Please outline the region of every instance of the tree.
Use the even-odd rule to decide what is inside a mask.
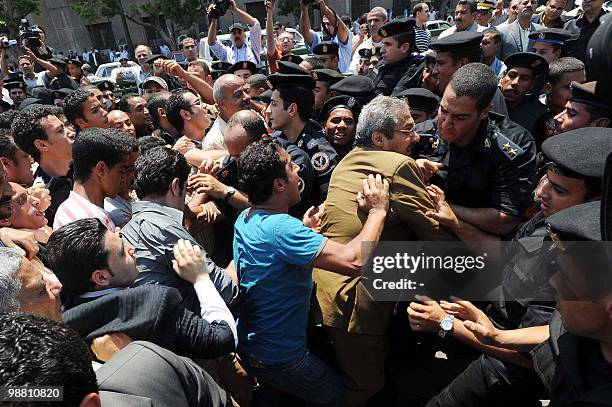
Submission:
[[[4,0],[0,2],[0,26],[2,30],[7,32],[9,38],[13,39],[17,39],[18,33],[18,27],[21,19],[25,18],[29,13],[37,14],[40,10],[40,0]]]
[[[142,26],[155,30],[165,42],[175,49],[177,48],[175,31],[188,28],[198,21],[199,15],[202,11],[203,7],[200,0],[149,0],[143,4],[133,5],[126,9],[119,0],[77,0],[69,6],[81,17],[91,22],[103,18],[109,19],[115,16],[120,16]],[[166,20],[170,24],[163,24]]]

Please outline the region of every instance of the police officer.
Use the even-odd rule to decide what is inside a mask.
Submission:
[[[424,176],[442,188],[460,219],[492,234],[505,235],[514,230],[528,206],[532,190],[536,167],[536,148],[532,136],[521,127],[499,115],[490,112],[492,99],[497,89],[497,77],[485,64],[473,63],[464,66],[456,71],[443,96],[437,119],[417,124],[417,132],[432,134],[435,138],[429,151],[420,151],[421,155],[427,156],[438,164],[429,163],[422,168]]]
[[[503,94],[508,108],[509,118],[529,131],[540,145],[543,140],[545,122],[550,118],[548,107],[540,102],[538,96],[541,89],[547,78],[548,64],[544,58],[537,54],[529,52],[520,52],[508,56],[504,61],[507,67],[506,72],[500,81]]]
[[[104,108],[108,112],[114,109],[116,101],[117,101],[114,95],[115,86],[113,82],[109,80],[105,80],[100,82],[96,85],[98,89],[102,92],[102,99],[104,103]]]
[[[315,95],[313,119],[322,124],[321,122],[322,118],[320,118],[319,113],[322,106],[326,101],[332,97],[336,96],[336,92],[331,90],[330,87],[344,78],[344,75],[334,70],[324,68],[322,69],[315,69],[310,73],[315,80],[314,97]]]
[[[412,55],[417,51],[415,43],[415,34],[414,30],[416,22],[413,18],[394,20],[383,25],[379,30],[379,35],[383,38],[381,51],[382,55],[382,61],[374,69],[371,74],[373,78],[377,94],[382,94],[386,96],[395,95],[401,91],[413,87],[418,87],[422,78],[422,72],[423,68],[422,59],[418,56]]]
[[[571,38],[571,34],[567,30],[556,28],[547,28],[534,31],[528,37],[534,41],[533,47],[531,51],[545,58],[548,63],[549,64],[561,57],[565,42]]]
[[[498,255],[505,260],[502,283],[495,292],[495,300],[485,307],[486,314],[496,327],[506,330],[547,325],[554,311],[554,291],[548,281],[556,269],[555,256],[552,251],[553,243],[547,237],[547,222],[565,209],[590,201],[599,199],[606,157],[612,152],[612,140],[609,128],[593,133],[585,129],[579,129],[547,140],[543,145],[543,151],[547,158],[549,183],[540,193],[543,198],[542,211],[521,227],[508,244],[502,246]],[[473,400],[487,401],[486,405],[539,405],[539,398],[544,398],[534,370],[521,368],[486,354],[474,362],[445,389],[431,401],[430,405],[444,406],[449,405],[476,405]],[[452,229],[461,239],[491,241],[495,238],[474,230],[466,229],[456,221],[447,222],[452,216],[434,217]],[[564,195],[560,195],[552,189],[564,189]],[[452,336],[461,336],[462,332],[455,332]],[[592,145],[598,145],[597,151],[593,151]]]
[[[18,110],[21,104],[28,96],[26,92],[27,86],[23,80],[22,76],[17,76],[4,83],[4,87],[8,90],[9,96],[12,100],[15,108]]]
[[[266,111],[270,127],[275,130],[271,137],[284,139],[302,149],[308,154],[316,175],[316,186],[319,195],[312,204],[317,205],[325,200],[331,174],[337,163],[337,153],[326,139],[322,129],[318,124],[310,119],[313,111],[314,95],[312,91],[315,85],[315,81],[311,76],[277,73],[268,77],[273,92],[271,102]]]
[[[406,100],[410,108],[410,112],[415,124],[417,124],[434,118],[438,108],[440,99],[432,92],[423,88],[412,88],[401,92],[396,96]]]
[[[371,63],[371,59],[373,54],[374,48],[361,48],[358,52],[360,58],[357,67],[357,75],[369,75],[373,67]]]
[[[352,96],[358,101],[361,106],[364,106],[370,102],[376,95],[373,81],[369,77],[357,75],[352,75],[341,80],[330,87],[330,91],[335,91],[337,95],[341,95]]]
[[[339,57],[339,44],[329,41],[322,41],[317,44],[313,49],[313,54],[319,59],[323,62],[325,68],[333,70],[338,71]]]
[[[252,75],[259,73],[259,69],[257,65],[250,61],[239,61],[234,64],[227,69],[227,73],[231,73],[236,75],[245,80]]]
[[[555,123],[555,133],[562,133],[571,130],[584,127],[608,127],[612,126],[612,103],[606,96],[597,93],[598,82],[595,81],[582,84],[577,82],[570,83],[570,97],[563,111],[554,117]]]
[[[343,95],[333,97],[326,101],[323,105],[320,113],[321,121],[326,137],[337,153],[339,161],[351,151],[355,144],[355,133],[358,119],[361,109],[361,107],[354,97],[350,96]]]
[[[217,79],[221,76],[226,73],[228,69],[232,66],[232,64],[225,62],[220,61],[216,61],[211,64],[210,73],[213,79],[213,81]]]
[[[303,58],[298,55],[290,54],[286,55],[285,55],[280,58],[279,61],[282,61],[291,62],[298,65],[303,61]]]

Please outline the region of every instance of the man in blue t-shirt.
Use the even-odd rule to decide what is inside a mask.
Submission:
[[[304,216],[304,223],[288,215],[288,208],[300,201],[298,167],[282,147],[267,138],[250,145],[240,156],[239,177],[240,189],[248,195],[252,207],[242,212],[235,224],[234,257],[240,284],[241,305],[238,322],[239,353],[249,372],[266,388],[255,397],[265,398],[257,401],[267,406],[276,406],[281,390],[308,401],[309,405],[342,406],[344,391],[343,384],[333,371],[315,356],[309,353],[306,344],[306,329],[312,286],[312,267],[322,268],[332,272],[352,276],[359,275],[367,256],[361,249],[361,243],[377,241],[380,237],[388,207],[388,182],[380,177],[371,175],[364,182],[364,192],[357,197],[361,209],[369,213],[362,232],[346,245],[329,240],[312,229],[317,227],[318,209],[312,208]]]

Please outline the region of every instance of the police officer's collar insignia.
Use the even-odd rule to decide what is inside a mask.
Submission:
[[[347,106],[350,108],[351,108],[355,105],[356,101],[354,98],[355,97],[350,97],[347,102]]]
[[[297,144],[298,147],[301,148],[303,144],[303,139],[300,139]]]
[[[329,168],[331,160],[325,152],[320,151],[320,152],[315,153],[312,157],[311,162],[313,169],[317,172],[324,172]]]
[[[302,194],[305,188],[305,183],[301,177],[299,177],[298,182],[298,189],[300,194]]]
[[[432,141],[431,145],[433,149],[437,149],[439,145],[439,141],[437,138]]]
[[[316,80],[318,80],[318,73],[315,71],[312,72],[312,77]]]
[[[485,148],[489,148],[491,147],[491,143],[490,138],[487,137],[485,140],[484,144]]]
[[[323,45],[322,48],[322,50],[325,54],[328,50],[328,49],[327,45]]]
[[[244,70],[245,69],[248,69],[248,64],[247,62],[243,62],[242,66]]]

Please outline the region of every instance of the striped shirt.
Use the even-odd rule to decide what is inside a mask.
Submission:
[[[53,229],[56,230],[69,223],[82,219],[93,218],[97,218],[111,231],[115,231],[115,226],[110,218],[109,213],[102,208],[92,203],[83,197],[73,191],[71,191],[69,196],[59,207],[54,218]]]
[[[431,43],[431,33],[426,28],[422,27],[414,27],[415,34],[415,38],[416,46],[418,52],[422,53],[428,50]]]

